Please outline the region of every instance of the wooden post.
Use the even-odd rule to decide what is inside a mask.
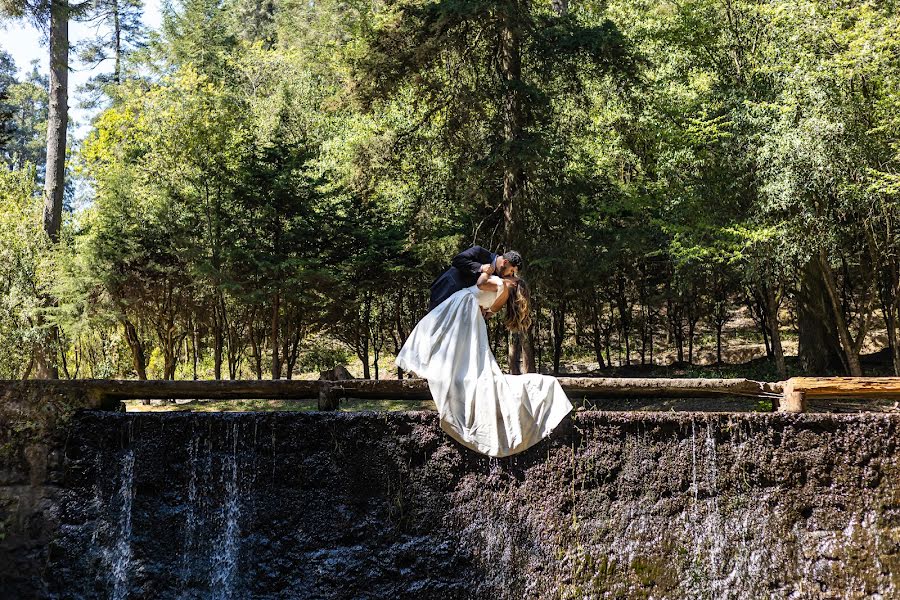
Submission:
[[[778,403],[778,412],[799,413],[805,412],[806,408],[806,392],[795,387],[796,382],[790,378],[784,385],[782,395]]]
[[[333,411],[337,410],[339,406],[340,396],[334,386],[329,382],[322,382],[319,389],[318,404],[318,410],[323,411]]]

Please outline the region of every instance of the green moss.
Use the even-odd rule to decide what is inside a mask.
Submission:
[[[42,381],[24,381],[7,387],[0,396],[0,462],[20,461],[18,454],[28,447],[37,444],[50,444],[55,437],[62,434],[75,412],[81,409],[94,407],[97,402],[81,394],[68,390],[63,390],[53,383]]]

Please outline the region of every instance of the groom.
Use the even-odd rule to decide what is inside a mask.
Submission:
[[[476,284],[480,273],[496,274],[502,277],[515,274],[522,265],[522,258],[518,252],[512,251],[499,255],[479,246],[473,246],[454,257],[449,268],[432,283],[430,290],[429,312],[454,293],[462,289]]]

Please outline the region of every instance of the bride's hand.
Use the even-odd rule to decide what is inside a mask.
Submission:
[[[511,278],[503,278],[503,281],[504,285],[511,288],[515,288],[519,282],[515,279]]]

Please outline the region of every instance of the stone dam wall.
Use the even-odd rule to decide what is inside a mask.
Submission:
[[[440,432],[435,413],[120,413],[83,410],[40,444],[7,446],[0,465],[0,589],[4,598],[415,598],[419,599],[626,598],[900,598],[900,481],[897,452],[900,417],[889,415],[629,413],[577,412],[547,440],[521,455],[503,459],[484,458],[457,445]]]

